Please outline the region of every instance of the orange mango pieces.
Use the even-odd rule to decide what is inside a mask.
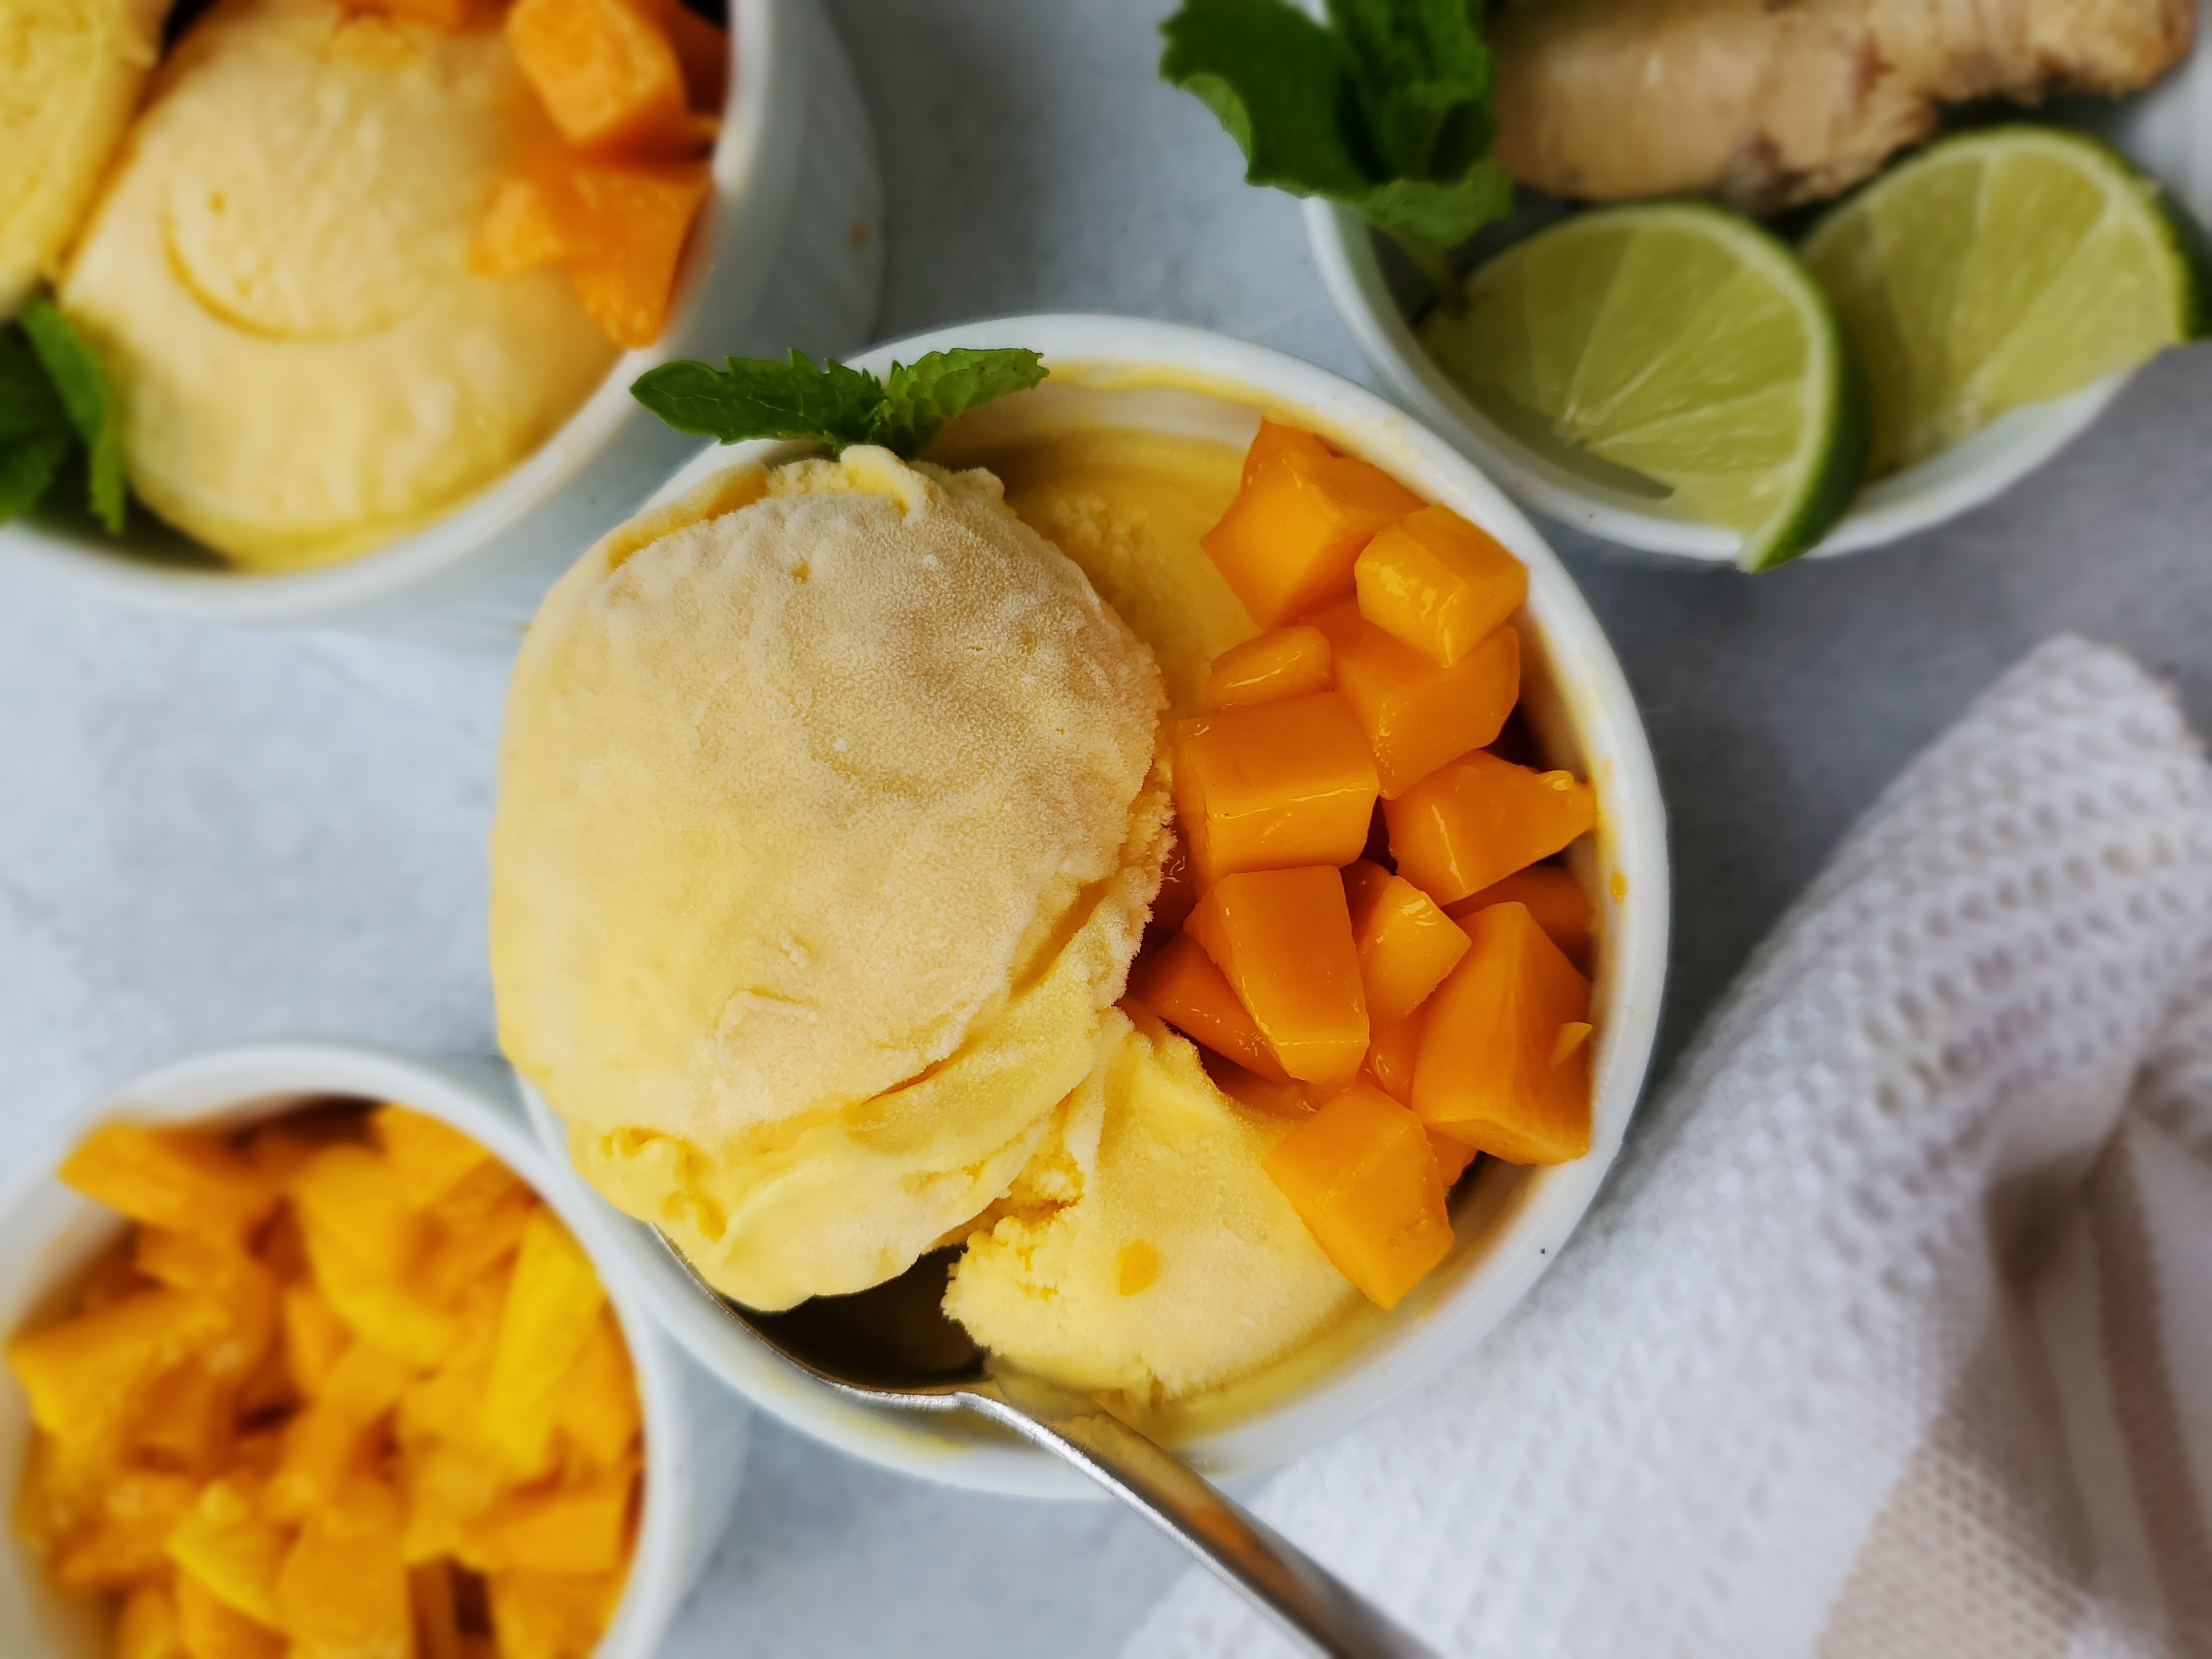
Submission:
[[[1448,1192],[1480,1154],[1476,1148],[1436,1130],[1429,1129],[1427,1133],[1431,1151],[1436,1158],[1440,1176]]]
[[[1177,724],[1173,742],[1174,793],[1181,826],[1188,840],[1192,868],[1201,890],[1230,872],[1323,864],[1339,866],[1358,857],[1367,840],[1377,788],[1375,764],[1350,706],[1333,692],[1236,708]]]
[[[1592,1134],[1589,1054],[1590,987],[1536,923],[1526,906],[1508,902],[1479,912],[1468,921],[1473,948],[1432,1000],[1416,1063],[1413,1108],[1430,1127],[1509,1163],[1551,1164],[1587,1152]]]
[[[568,1376],[557,1411],[557,1428],[596,1470],[613,1469],[635,1446],[641,1430],[641,1410],[630,1359],[611,1309],[603,1309]]]
[[[1496,739],[1519,696],[1520,641],[1511,627],[1495,628],[1450,667],[1441,667],[1366,620],[1354,600],[1346,600],[1314,615],[1310,622],[1329,638],[1338,689],[1356,714],[1376,759],[1380,791],[1384,799],[1394,799],[1455,758]]]
[[[64,1184],[137,1221],[152,1225],[240,1240],[271,1212],[280,1196],[274,1186],[261,1178],[249,1162],[215,1136],[192,1131],[152,1128],[131,1123],[109,1123],[93,1132],[63,1160],[57,1173]]]
[[[1447,913],[1461,921],[1492,904],[1511,902],[1525,904],[1540,927],[1580,970],[1588,973],[1595,922],[1595,911],[1588,894],[1569,870],[1555,865],[1534,864],[1518,871],[1449,906]]]
[[[1360,554],[1353,567],[1358,608],[1369,622],[1435,664],[1449,667],[1461,661],[1508,619],[1527,597],[1527,569],[1488,535],[1446,507],[1429,505],[1381,531]]]
[[[1468,947],[1466,933],[1425,893],[1405,878],[1364,860],[1347,866],[1343,875],[1370,1020],[1378,1027],[1395,1024],[1407,1020],[1457,963]]]
[[[1244,458],[1240,483],[1249,485],[1260,471],[1285,454],[1295,453],[1328,458],[1336,453],[1315,433],[1263,418]]]
[[[399,1193],[410,1209],[425,1210],[477,1172],[499,1167],[490,1151],[436,1118],[396,1104],[385,1104],[370,1115],[370,1126],[395,1175]]]
[[[183,1573],[193,1578],[216,1599],[266,1627],[276,1628],[282,1623],[277,1601],[277,1581],[291,1543],[288,1532],[261,1515],[253,1493],[230,1480],[211,1481],[167,1538],[167,1552]]]
[[[1225,976],[1194,937],[1185,932],[1174,936],[1139,959],[1131,973],[1127,999],[1198,1043],[1273,1084],[1289,1080],[1261,1033]]]
[[[635,1468],[621,1465],[608,1473],[586,1480],[508,1495],[469,1527],[464,1559],[481,1571],[525,1569],[562,1574],[592,1574],[611,1571],[623,1565]]]
[[[1314,1109],[1309,1087],[1286,1078],[1278,1080],[1263,1076],[1213,1054],[1201,1056],[1207,1075],[1223,1094],[1248,1109],[1275,1117],[1304,1117]]]
[[[502,1311],[488,1382],[479,1411],[478,1429],[483,1439],[519,1474],[533,1475],[546,1468],[567,1376],[593,1331],[605,1295],[588,1258],[550,1211],[542,1206],[532,1213],[524,1235]]]
[[[188,1659],[286,1659],[288,1646],[284,1637],[222,1601],[191,1574],[178,1574],[173,1587],[178,1635]]]
[[[1423,505],[1418,497],[1378,468],[1353,458],[1289,453],[1255,472],[1216,526],[1200,538],[1201,544],[1259,627],[1271,629],[1341,597],[1352,589],[1354,561],[1376,532]]]
[[[118,1448],[158,1381],[223,1326],[221,1310],[189,1293],[165,1288],[138,1292],[100,1310],[18,1336],[7,1345],[7,1359],[28,1399],[33,1421],[64,1443]]]
[[[1418,1013],[1389,1024],[1376,1024],[1371,1032],[1370,1047],[1362,1071],[1388,1094],[1402,1103],[1410,1103],[1414,1071],[1423,1021]]]
[[[1368,1048],[1369,1024],[1342,880],[1334,866],[1310,866],[1299,869],[1246,872],[1223,877],[1202,898],[1185,927],[1224,974],[1284,1071],[1294,1079],[1335,1089],[1354,1077]]]
[[[281,1570],[276,1589],[283,1629],[292,1639],[289,1659],[411,1659],[413,1624],[406,1569],[400,1550],[402,1510],[398,1494],[380,1479],[357,1478],[346,1483],[331,1500],[307,1515]]]
[[[621,1594],[624,1576],[619,1571],[605,1575],[572,1575],[518,1571],[489,1574],[487,1587],[500,1659],[589,1659]]]
[[[1331,1261],[1369,1298],[1385,1309],[1393,1306],[1449,1253],[1454,1240],[1445,1206],[1445,1186],[1422,1124],[1413,1113],[1370,1085],[1354,1082],[1284,1137],[1262,1161],[1266,1172],[1289,1200]]]
[[[678,155],[694,141],[683,68],[655,0],[515,0],[506,15],[505,34],[517,63],[566,142],[577,149]]]
[[[1595,792],[1565,771],[1535,772],[1477,750],[1448,764],[1383,807],[1392,849],[1402,873],[1442,903],[1452,904],[1563,848],[1595,825]]]
[[[157,1581],[140,1584],[126,1596],[118,1616],[112,1651],[114,1659],[190,1659],[178,1626],[175,1600],[167,1583]]]
[[[1206,702],[1215,709],[1300,696],[1329,690],[1333,684],[1330,646],[1326,637],[1311,626],[1296,625],[1264,634],[1233,647],[1214,659],[1206,687]]]

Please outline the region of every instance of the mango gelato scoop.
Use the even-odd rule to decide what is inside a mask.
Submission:
[[[471,273],[467,256],[487,199],[526,149],[554,134],[492,17],[455,32],[391,16],[352,14],[324,0],[220,0],[164,63],[58,285],[59,304],[98,348],[119,386],[130,484],[162,518],[246,568],[283,571],[341,561],[424,526],[534,452],[604,379],[616,353],[585,313],[565,272],[549,268],[502,278]]]
[[[624,1211],[659,1226],[719,1290],[763,1310],[878,1284],[969,1228],[1014,1187],[1079,1088],[1131,1030],[1115,1008],[1159,880],[1170,808],[1154,747],[1164,695],[1155,659],[1068,560],[1012,514],[991,474],[906,465],[884,449],[851,447],[840,459],[735,469],[602,541],[552,591],[521,650],[509,698],[492,844],[492,957],[502,1045],[568,1123],[577,1167]]]

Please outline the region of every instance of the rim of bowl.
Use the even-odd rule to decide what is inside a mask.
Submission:
[[[1597,1193],[1641,1095],[1656,1032],[1666,969],[1670,887],[1663,807],[1644,726],[1617,658],[1571,577],[1529,520],[1466,456],[1379,397],[1331,373],[1275,350],[1193,326],[1109,316],[1047,314],[970,322],[880,344],[851,362],[880,374],[893,362],[951,347],[1019,344],[1041,351],[1057,374],[1109,390],[1173,386],[1289,413],[1485,526],[1530,568],[1529,607],[1601,799],[1606,863],[1630,878],[1610,923],[1610,1006],[1598,1056],[1593,1150],[1580,1161],[1537,1170],[1506,1227],[1433,1305],[1403,1304],[1387,1323],[1285,1399],[1182,1446],[1195,1465],[1216,1477],[1267,1469],[1329,1440],[1437,1374],[1492,1331],[1549,1266]],[[664,1325],[712,1374],[795,1429],[869,1461],[957,1487],[1023,1496],[1097,1496],[1090,1481],[1035,1448],[956,1439],[914,1418],[858,1405],[778,1359],[702,1293],[644,1226],[616,1212],[573,1168],[562,1123],[526,1079],[517,1079],[555,1164],[598,1224],[602,1245],[623,1255]],[[766,442],[709,448],[674,474],[647,505],[664,503],[713,472],[748,459],[780,459],[804,447]]]
[[[91,1127],[114,1119],[161,1123],[248,1121],[289,1109],[285,1102],[320,1096],[346,1096],[402,1103],[445,1121],[489,1149],[550,1204],[585,1247],[616,1310],[637,1377],[645,1425],[646,1486],[629,1579],[598,1650],[606,1659],[646,1659],[683,1599],[690,1481],[681,1434],[687,1415],[678,1360],[623,1265],[597,1247],[591,1218],[529,1124],[501,1068],[490,1062],[438,1062],[366,1043],[305,1040],[241,1044],[201,1052],[150,1071],[68,1115],[0,1190],[0,1230],[9,1225],[32,1193],[52,1179],[59,1163]]]
[[[263,573],[167,564],[134,551],[131,536],[98,543],[64,534],[0,532],[0,544],[115,596],[179,614],[232,623],[306,621],[406,589],[462,562],[506,528],[550,501],[599,455],[637,409],[628,388],[639,374],[674,356],[727,249],[769,237],[793,210],[796,169],[769,163],[795,149],[805,94],[797,54],[805,47],[788,0],[729,0],[727,30],[732,72],[710,162],[713,187],[678,274],[679,291],[660,337],[653,345],[619,355],[585,402],[529,455],[436,520],[387,544],[329,566],[294,572]],[[763,291],[770,276],[770,261],[757,261],[737,279]],[[181,533],[161,526],[152,536],[165,542]]]
[[[1348,208],[1312,198],[1304,204],[1309,242],[1332,302],[1376,373],[1421,418],[1445,433],[1525,505],[1564,524],[1623,546],[1711,563],[1733,563],[1741,538],[1726,530],[1643,511],[1579,480],[1490,421],[1420,345],[1385,281],[1370,227]],[[2015,411],[1924,463],[1868,485],[1834,529],[1804,557],[1832,556],[1886,544],[1939,525],[1996,497],[2048,460],[2093,424],[2133,375],[2124,370],[2071,395]]]

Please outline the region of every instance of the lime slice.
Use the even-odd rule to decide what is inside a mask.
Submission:
[[[1877,475],[1911,465],[2021,406],[2067,395],[2205,331],[2206,270],[2197,230],[2152,182],[2107,147],[2075,132],[2015,125],[1947,138],[1889,172],[1823,219],[1805,245],[1807,262],[1834,301],[1869,386],[1873,428],[1870,470]]]
[[[1738,562],[1747,570],[1769,569],[1813,546],[1844,511],[1862,480],[1865,428],[1861,396],[1832,308],[1792,251],[1747,220],[1715,207],[1670,201],[1582,213],[1509,248],[1469,276],[1463,313],[1434,313],[1420,330],[1425,347],[1484,411],[1516,435],[1546,429],[1569,453],[1553,457],[1595,483],[1602,469],[1626,469],[1657,486],[1636,492],[1638,507],[1723,527],[1741,537]]]

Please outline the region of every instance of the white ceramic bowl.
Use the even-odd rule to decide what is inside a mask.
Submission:
[[[0,1194],[0,1334],[12,1333],[51,1291],[88,1262],[125,1224],[113,1212],[63,1186],[51,1173],[70,1148],[98,1123],[117,1118],[156,1124],[253,1121],[316,1097],[346,1096],[401,1103],[441,1119],[487,1146],[544,1195],[593,1255],[630,1349],[642,1397],[646,1467],[644,1499],[630,1578],[597,1659],[648,1659],[726,1521],[742,1470],[748,1430],[747,1407],[685,1359],[653,1322],[623,1261],[594,1247],[595,1230],[528,1128],[503,1069],[489,1065],[438,1064],[349,1044],[298,1042],[246,1046],[210,1052],[154,1073],[79,1114]],[[106,1632],[94,1609],[55,1593],[38,1564],[12,1538],[0,1551],[0,1651],[15,1659],[106,1659]],[[28,1407],[11,1373],[0,1367],[0,1498],[12,1503],[29,1442]]]
[[[1255,344],[1176,325],[1085,316],[1040,316],[969,324],[877,348],[855,362],[878,372],[940,347],[1025,346],[1044,353],[1054,380],[983,410],[994,434],[1041,431],[1059,422],[1100,422],[1248,442],[1261,410],[1306,425],[1485,527],[1529,568],[1531,592],[1522,620],[1531,665],[1526,704],[1550,758],[1591,779],[1601,799],[1601,834],[1578,848],[1581,877],[1602,903],[1604,939],[1596,983],[1595,1125],[1591,1152],[1562,1167],[1518,1170],[1487,1160],[1455,1206],[1455,1252],[1345,1359],[1273,1406],[1183,1449],[1209,1474],[1231,1475],[1270,1468],[1317,1445],[1452,1364],[1498,1323],[1560,1251],[1615,1157],[1643,1084],[1658,1018],[1666,960],[1669,884],[1662,809],[1647,740],[1618,662],[1578,590],[1529,521],[1457,451],[1379,398],[1321,369]],[[620,1256],[657,1316],[693,1355],[736,1389],[797,1428],[871,1461],[956,1486],[1021,1495],[1096,1496],[1090,1483],[1045,1454],[959,1417],[921,1421],[854,1405],[773,1358],[698,1290],[647,1230],[590,1194],[567,1159],[563,1127],[531,1090],[524,1095],[604,1254]],[[655,499],[667,500],[738,460],[781,459],[795,447],[755,443],[703,453],[671,478]]]
[[[1449,438],[1528,507],[1619,545],[1714,563],[1733,562],[1741,540],[1733,532],[1654,513],[1650,500],[1583,476],[1521,441],[1474,405],[1420,344],[1385,273],[1371,229],[1348,209],[1312,199],[1304,206],[1311,248],[1337,310],[1393,394]],[[1881,545],[1934,526],[1997,496],[2088,428],[2129,378],[2120,374],[2064,398],[2014,411],[1929,460],[1867,486],[1839,525],[1806,556],[1826,556]]]
[[[730,0],[732,76],[723,131],[713,157],[713,191],[694,236],[669,325],[654,346],[622,356],[586,404],[532,457],[429,527],[359,557],[324,568],[285,574],[246,574],[179,559],[184,539],[158,526],[122,538],[23,521],[0,530],[0,548],[89,584],[113,600],[160,613],[229,623],[308,625],[392,632],[450,645],[512,645],[550,583],[579,549],[634,512],[659,480],[700,446],[638,406],[628,388],[641,372],[669,358],[808,353],[842,356],[867,339],[878,308],[883,262],[883,198],[874,138],[842,52],[815,0]]]

